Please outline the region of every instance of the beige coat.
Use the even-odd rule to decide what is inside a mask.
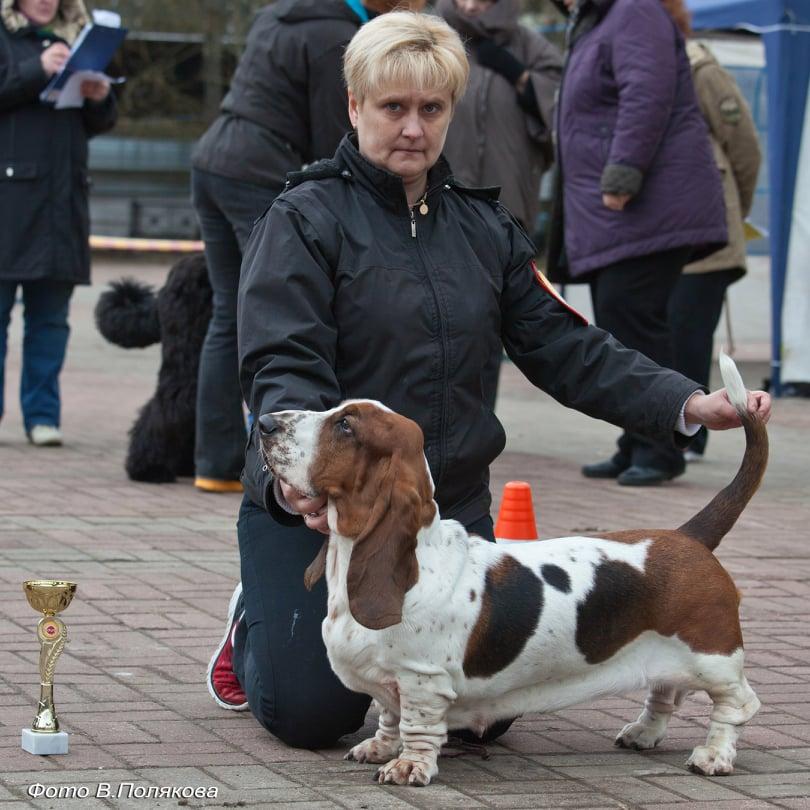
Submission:
[[[455,110],[448,134],[444,152],[456,177],[464,184],[474,186],[500,186],[503,204],[531,231],[540,206],[539,193],[541,178],[552,159],[551,132],[554,101],[562,70],[562,57],[558,49],[539,34],[518,23],[521,5],[517,0],[500,0],[474,20],[466,20],[454,7],[453,0],[439,0],[436,9],[467,41],[476,35],[489,37],[509,51],[527,67],[543,121],[524,111],[518,104],[516,90],[505,78],[477,62],[474,51],[468,49],[470,76],[468,88]]]
[[[687,273],[699,273],[736,268],[746,272],[746,242],[743,230],[743,221],[751,209],[761,157],[755,125],[749,108],[732,76],[721,67],[707,47],[692,40],[687,46],[695,88],[700,106],[709,128],[714,154],[723,179],[729,243],[726,247],[697,262],[687,265],[683,271]]]

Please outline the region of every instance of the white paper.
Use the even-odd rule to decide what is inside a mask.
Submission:
[[[106,10],[97,9],[93,11],[93,20],[95,24],[111,27],[118,28],[121,26],[121,15],[115,12]]]
[[[85,99],[81,93],[81,86],[82,82],[88,80],[105,81],[115,84],[123,82],[123,78],[112,78],[102,72],[85,70],[73,73],[59,93],[55,103],[55,109],[60,109],[79,108],[83,106]]]

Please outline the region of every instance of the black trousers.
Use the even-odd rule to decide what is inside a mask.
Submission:
[[[673,368],[688,377],[706,386],[709,384],[715,332],[721,315],[724,298],[728,286],[742,276],[741,268],[729,269],[696,274],[683,274],[678,280],[670,300],[669,311],[674,340]],[[706,446],[708,431],[702,429],[696,436],[691,445],[691,449],[702,454]]]
[[[370,702],[369,696],[350,691],[343,686],[331,669],[322,637],[321,626],[327,610],[327,592],[325,580],[321,579],[309,593],[303,585],[304,571],[320,549],[324,536],[303,526],[289,527],[278,523],[272,516],[244,497],[237,525],[244,599],[245,619],[238,627],[234,647],[234,670],[246,694],[251,712],[266,729],[290,746],[311,749],[332,746],[341,736],[354,732],[363,725]],[[466,528],[494,542],[492,519],[487,515]]]
[[[674,361],[673,341],[669,315],[669,301],[692,249],[684,247],[620,261],[599,270],[590,282],[592,300],[596,324],[612,334],[623,344],[644,354],[662,366],[672,368]],[[622,463],[680,472],[683,468],[682,453],[672,445],[656,443],[639,434],[625,431],[619,439],[616,460]]]
[[[237,297],[242,256],[254,222],[266,209],[282,188],[267,188],[192,169],[192,199],[204,242],[208,274],[213,293],[213,310],[200,356],[196,407],[195,472],[198,477],[238,481],[243,465],[246,431],[238,373],[237,324]]]

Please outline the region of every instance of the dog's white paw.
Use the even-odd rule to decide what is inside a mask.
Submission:
[[[733,772],[734,758],[735,751],[722,750],[712,746],[697,746],[693,751],[686,764],[690,771],[707,776],[729,775]]]
[[[376,737],[372,737],[367,739],[353,747],[344,757],[345,760],[352,760],[363,763],[386,763],[399,752],[400,743],[398,739],[389,741],[381,740]]]
[[[653,748],[663,739],[665,731],[658,726],[646,724],[637,721],[628,724],[624,726],[615,739],[614,744],[619,747],[641,750]]]
[[[427,786],[438,771],[436,764],[430,765],[420,761],[415,761],[401,757],[393,759],[377,770],[375,779],[381,784],[389,784],[419,786]]]

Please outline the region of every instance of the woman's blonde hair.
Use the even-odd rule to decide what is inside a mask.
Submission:
[[[390,87],[414,86],[420,90],[449,90],[454,105],[461,97],[465,90],[469,73],[469,66],[464,47],[456,31],[439,17],[406,11],[397,11],[380,15],[360,28],[347,47],[344,57],[344,75],[348,88],[360,104],[368,95]]]

